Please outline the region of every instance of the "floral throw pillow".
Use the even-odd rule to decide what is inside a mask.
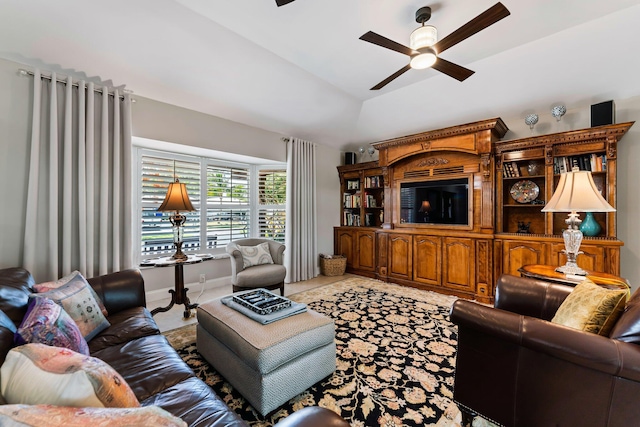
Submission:
[[[110,427],[115,426],[138,427],[187,427],[186,423],[158,406],[152,406],[133,408],[93,408],[89,407],[83,408],[66,407],[47,405],[1,405],[0,410],[0,425],[32,426],[65,427]]]
[[[102,312],[106,316],[108,316],[108,312],[100,299],[93,289],[79,271],[76,270],[70,274],[59,279],[55,281],[45,282],[38,284],[34,285],[33,288],[37,293],[42,293],[57,289],[71,282],[79,281],[86,284],[90,288],[93,293],[94,297],[98,303]]]
[[[0,368],[0,391],[8,404],[42,404],[77,407],[139,407],[139,403],[133,392],[120,374],[102,360],[81,354],[68,349],[40,344],[27,344],[12,349],[7,355],[6,360]]]
[[[85,339],[89,341],[99,333],[110,326],[110,324],[105,317],[101,310],[97,295],[81,275],[58,288],[42,293],[31,294],[32,297],[39,298],[48,298],[60,305],[69,315],[77,325]]]
[[[89,350],[87,343],[76,324],[61,306],[47,298],[33,298],[30,302],[27,312],[18,329],[14,336],[14,341],[16,345],[21,345],[29,343],[40,343],[53,346],[66,348],[88,356]]]
[[[255,246],[245,246],[237,245],[242,255],[243,259],[243,268],[247,268],[253,266],[265,264],[274,264],[273,260],[269,250],[269,246],[268,242],[264,242],[260,244]]]

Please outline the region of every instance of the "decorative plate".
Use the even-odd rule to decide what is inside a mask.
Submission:
[[[510,190],[510,195],[516,202],[521,203],[529,203],[535,200],[538,196],[540,191],[538,185],[532,181],[528,180],[522,180],[513,184]]]

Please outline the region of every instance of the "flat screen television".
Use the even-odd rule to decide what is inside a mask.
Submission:
[[[400,182],[400,223],[423,224],[470,225],[469,211],[470,191],[470,178],[453,178],[451,179],[442,179],[414,182]]]

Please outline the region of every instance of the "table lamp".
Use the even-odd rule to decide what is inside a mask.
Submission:
[[[187,219],[185,215],[180,214],[180,211],[195,211],[195,210],[189,198],[185,184],[179,182],[177,177],[174,182],[169,184],[168,190],[162,205],[156,210],[161,211],[176,211],[171,215],[169,219],[173,227],[173,232],[174,244],[176,248],[176,253],[170,258],[177,260],[185,260],[189,257],[182,252],[183,236],[183,225]]]
[[[541,212],[569,212],[568,217],[565,221],[568,227],[563,232],[563,236],[565,247],[563,251],[566,255],[567,261],[565,265],[557,268],[556,271],[566,274],[587,275],[586,271],[576,265],[576,258],[580,253],[579,248],[584,235],[579,228],[581,221],[577,212],[612,212],[616,210],[602,197],[594,182],[590,171],[581,171],[574,167],[572,171],[561,174],[558,185],[552,197]]]
[[[430,202],[426,200],[423,200],[421,206],[419,210],[420,213],[424,213],[424,222],[428,222],[429,220],[429,212],[431,209]]]

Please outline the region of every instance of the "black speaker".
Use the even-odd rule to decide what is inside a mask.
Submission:
[[[356,153],[354,152],[345,152],[345,160],[344,164],[347,165],[357,164],[356,163]]]
[[[615,109],[614,100],[603,102],[596,104],[591,105],[591,127],[614,124],[615,120]]]

